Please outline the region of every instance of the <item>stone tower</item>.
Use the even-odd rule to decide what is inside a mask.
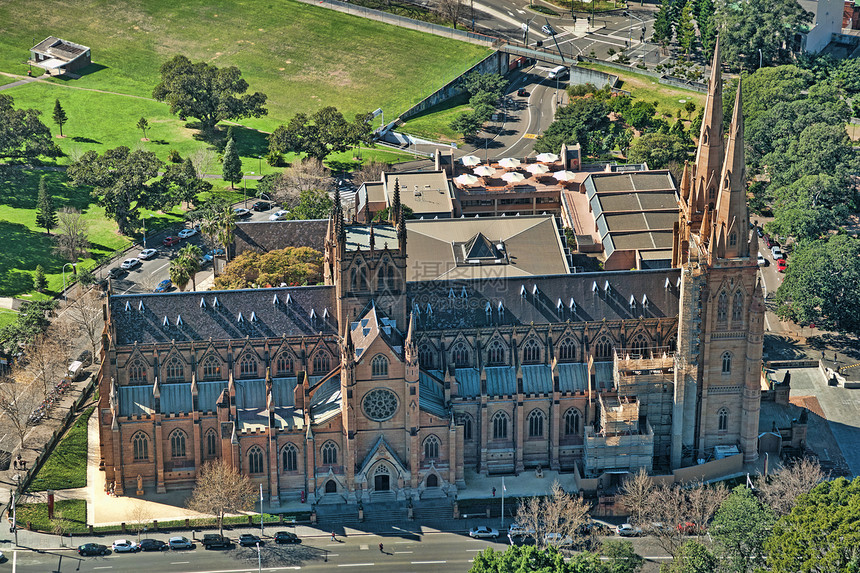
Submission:
[[[719,42],[718,40],[695,167],[686,166],[681,183],[679,222],[676,227],[673,258],[681,270],[681,291],[673,421],[672,467],[676,468],[707,458],[715,446],[739,445],[746,463],[757,459],[757,442],[760,399],[760,376],[764,319],[764,306],[755,255],[757,248],[749,229],[744,168],[742,99],[739,85],[727,142],[723,138],[722,127]]]

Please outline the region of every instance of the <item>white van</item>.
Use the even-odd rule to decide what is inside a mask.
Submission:
[[[561,65],[554,68],[548,72],[547,77],[549,79],[557,79],[555,78],[561,79],[567,76],[569,72],[569,67]]]

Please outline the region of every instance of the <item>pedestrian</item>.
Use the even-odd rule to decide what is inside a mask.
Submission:
[[[496,489],[494,486],[492,489],[492,496],[495,497],[496,493]]]
[[[336,541],[336,538],[335,533],[336,532],[332,531],[331,536],[331,541]]]
[[[384,543],[379,543],[379,549],[381,553],[384,553],[383,544]]]

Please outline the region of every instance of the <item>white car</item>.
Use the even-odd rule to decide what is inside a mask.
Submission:
[[[124,261],[121,265],[122,270],[130,270],[136,267],[142,263],[138,258],[129,258]]]
[[[616,531],[619,536],[628,537],[632,537],[641,534],[641,529],[634,526],[628,523],[624,523],[616,528]]]
[[[573,539],[568,536],[564,536],[559,533],[548,532],[550,533],[546,533],[544,538],[547,545],[552,545],[556,547],[569,546],[574,544]]]
[[[535,531],[527,528],[516,523],[513,523],[509,526],[508,535],[512,537],[534,535]]]
[[[758,266],[765,266],[767,265],[767,261],[761,253],[758,253],[757,258],[757,262]]]
[[[491,528],[487,526],[477,526],[472,528],[469,532],[469,536],[473,538],[491,538],[496,539],[499,535],[498,530]]]
[[[138,256],[139,259],[144,260],[148,260],[152,258],[158,254],[157,249],[151,248],[147,248],[141,252]]]
[[[182,549],[193,549],[193,543],[185,537],[179,536],[169,538],[168,544],[169,548],[173,550]]]
[[[184,229],[179,232],[178,235],[181,239],[186,239],[197,234],[197,230],[192,228],[190,229]]]
[[[269,220],[271,221],[275,221],[282,220],[286,217],[285,216],[289,214],[289,210],[279,210],[274,213],[275,214],[270,215]]]
[[[771,248],[771,252],[774,259],[775,260],[782,258],[783,258],[783,254],[780,247],[781,246],[775,245]]]
[[[124,539],[118,539],[113,542],[112,547],[113,552],[135,552],[139,550],[139,545],[135,542],[130,540]]]

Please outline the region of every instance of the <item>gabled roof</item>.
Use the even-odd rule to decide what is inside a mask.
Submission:
[[[383,317],[378,316],[375,306],[371,304],[367,312],[359,320],[350,323],[350,333],[355,351],[356,360],[360,359],[375,340],[381,337],[398,355],[402,355],[403,343],[403,337],[396,327],[396,321]]]
[[[237,222],[234,234],[234,256],[250,250],[262,253],[288,247],[309,247],[323,253],[328,225],[328,219],[320,220],[255,221]]]

